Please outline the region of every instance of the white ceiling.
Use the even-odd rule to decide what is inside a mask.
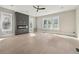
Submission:
[[[33,8],[33,5],[0,5],[0,7],[2,7],[16,11],[27,14],[31,16],[38,17],[38,16],[42,16],[55,13],[61,12],[74,9],[78,6],[76,5],[40,5],[40,7],[42,7],[47,8],[45,10],[41,10],[38,12],[35,11],[37,10]]]

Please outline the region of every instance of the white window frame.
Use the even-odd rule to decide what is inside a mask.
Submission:
[[[48,19],[49,18],[43,18],[43,22],[42,20],[43,24],[42,22],[42,27],[44,30],[48,29],[46,28],[48,27],[44,28],[44,21]]]
[[[59,16],[53,16],[53,20],[52,18],[53,22],[54,25],[54,22],[56,18],[58,21],[57,27],[55,29],[53,25],[53,29],[54,30],[59,30]]]

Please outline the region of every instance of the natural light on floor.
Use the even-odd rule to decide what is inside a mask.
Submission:
[[[7,38],[0,38],[0,42],[1,41]]]
[[[33,33],[29,33],[30,36],[33,37],[37,35]]]

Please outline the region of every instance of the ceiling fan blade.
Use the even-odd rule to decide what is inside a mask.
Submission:
[[[43,10],[47,8],[45,8],[39,8],[39,10]]]
[[[47,8],[41,8],[38,6],[33,6],[36,10],[37,8],[37,13],[39,10],[43,10]]]
[[[34,6],[33,6],[36,10],[38,8]]]
[[[38,8],[37,11],[38,13]]]

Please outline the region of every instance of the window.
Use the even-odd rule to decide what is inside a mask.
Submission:
[[[59,16],[55,16],[54,18],[53,16],[53,29],[58,30],[59,28]]]
[[[44,28],[47,28],[47,20],[44,20]]]
[[[48,20],[48,28],[51,28],[52,23],[51,20]]]
[[[47,29],[50,30],[50,29],[54,30],[58,30],[59,28],[59,16],[55,16],[51,18],[44,18],[43,21],[43,29]]]

